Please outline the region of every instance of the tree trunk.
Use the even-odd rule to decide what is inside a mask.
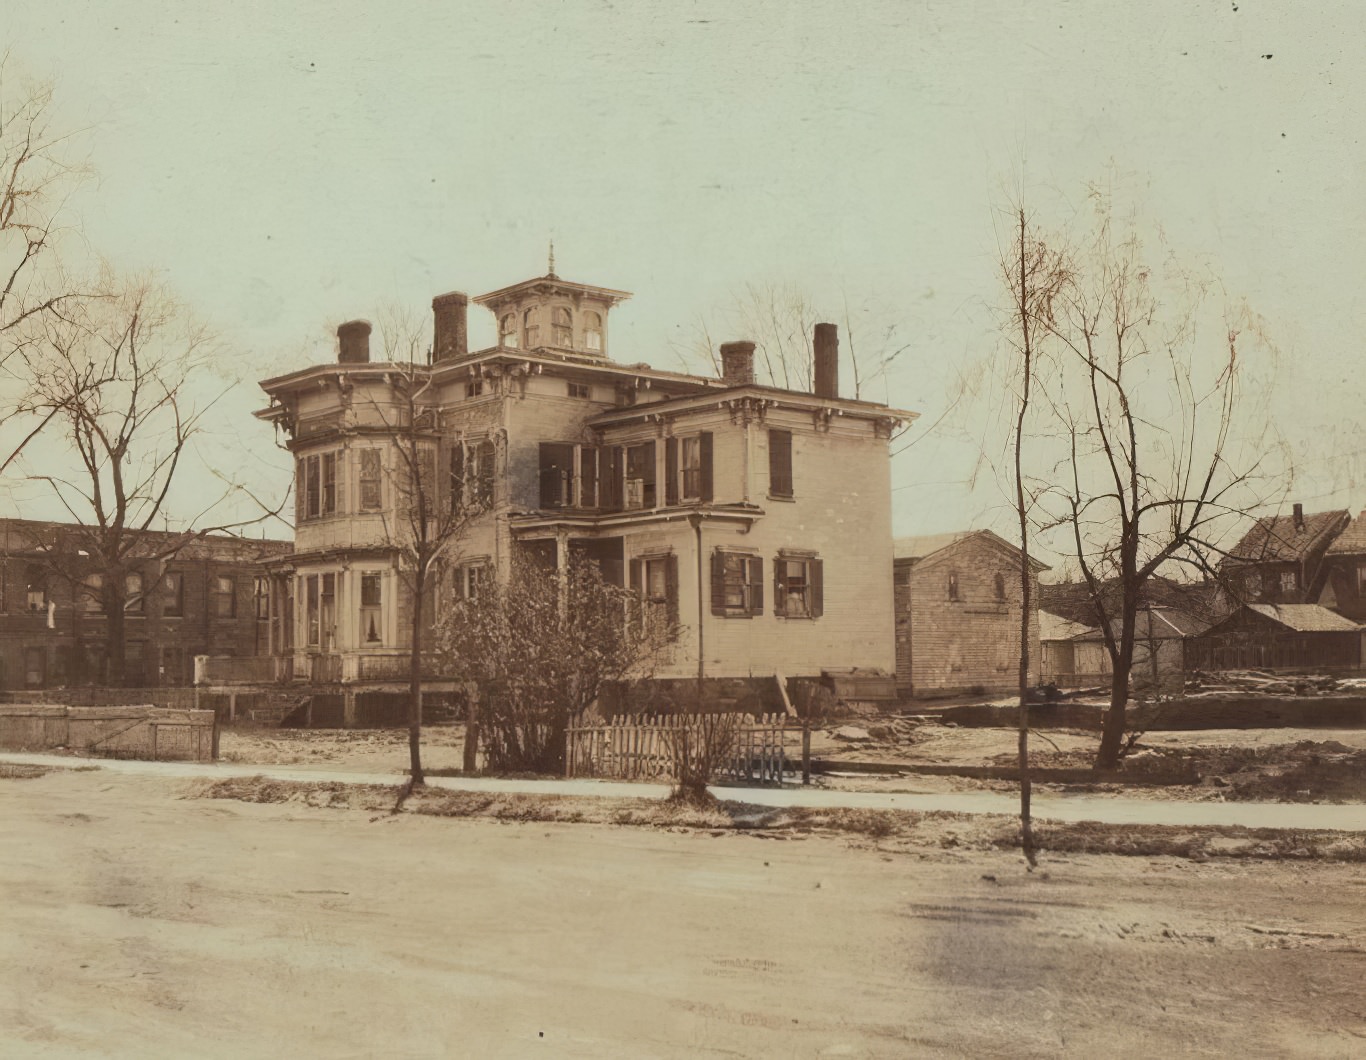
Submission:
[[[1023,433],[1030,402],[1033,365],[1033,351],[1029,296],[1029,276],[1027,266],[1027,222],[1022,208],[1019,214],[1019,321],[1021,330],[1023,387],[1015,426],[1014,447],[1015,502],[1020,535],[1021,621],[1018,676],[1018,725],[1017,746],[1020,777],[1020,809],[1022,850],[1031,867],[1035,864],[1035,857],[1031,815],[1032,782],[1029,773],[1028,747],[1029,727],[1029,690],[1031,582],[1027,508],[1022,469]]]
[[[463,770],[467,775],[475,773],[478,767],[478,750],[480,738],[480,694],[476,685],[470,681],[467,691],[467,705],[463,757]]]
[[[1094,766],[1098,770],[1108,770],[1117,768],[1126,725],[1126,710],[1128,699],[1128,687],[1132,658],[1126,662],[1121,659],[1113,664],[1111,699],[1103,718],[1102,737]]]
[[[409,737],[411,787],[423,786],[425,782],[420,753],[420,740],[422,720],[422,686],[421,657],[423,608],[426,577],[420,573],[414,577],[414,589],[412,603],[412,616],[410,670]]]

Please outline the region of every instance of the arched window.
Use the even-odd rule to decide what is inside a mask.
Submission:
[[[601,352],[603,348],[602,317],[597,312],[589,311],[584,313],[582,318],[584,331],[584,348],[590,351]]]
[[[533,308],[529,308],[523,312],[523,329],[526,348],[531,349],[540,345],[539,326],[535,321]]]
[[[504,347],[514,349],[519,347],[516,319],[514,314],[508,313],[501,317],[499,331],[499,344]]]
[[[948,574],[947,589],[947,597],[949,601],[957,601],[960,599],[958,574],[955,570]]]
[[[553,323],[552,345],[559,347],[572,348],[573,344],[573,326],[571,310],[564,307],[554,307],[552,319]]]
[[[995,597],[996,601],[1002,603],[1006,601],[1006,585],[1004,573],[997,572],[994,577],[994,581]]]

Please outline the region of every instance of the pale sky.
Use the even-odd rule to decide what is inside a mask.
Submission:
[[[124,269],[155,268],[223,337],[246,384],[220,401],[209,459],[241,463],[253,482],[284,487],[289,461],[249,411],[265,403],[251,380],[332,357],[331,326],[396,298],[425,313],[434,294],[455,289],[475,295],[545,272],[546,241],[553,233],[561,277],[635,292],[613,315],[612,357],[676,369],[675,346],[744,283],[792,283],[819,298],[868,302],[913,343],[899,367],[868,396],[939,419],[959,370],[995,352],[996,209],[1020,183],[1044,221],[1064,221],[1110,164],[1128,175],[1180,251],[1208,262],[1265,317],[1289,367],[1277,410],[1300,459],[1295,495],[1311,509],[1366,506],[1366,431],[1360,426],[1359,339],[1366,260],[1363,31],[1359,4],[1186,0],[1158,3],[954,2],[398,3],[182,3],[7,0],[4,31],[14,58],[57,83],[61,119],[91,128],[84,142],[98,176],[74,201],[88,243]],[[965,407],[893,463],[897,534],[1002,524],[1001,496],[990,482],[968,489],[975,422],[991,410]],[[494,341],[485,312],[471,307],[474,344]],[[34,496],[22,515],[58,515]]]

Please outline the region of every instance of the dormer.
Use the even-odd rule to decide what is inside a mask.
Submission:
[[[493,312],[497,323],[498,346],[508,349],[536,350],[541,349],[607,360],[607,316],[612,307],[630,297],[631,293],[561,280],[552,270],[545,277],[525,281],[478,297],[473,300]]]

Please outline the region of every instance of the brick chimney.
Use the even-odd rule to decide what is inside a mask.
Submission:
[[[467,296],[460,292],[450,292],[435,297],[432,302],[434,322],[433,349],[432,358],[434,363],[464,357],[468,351],[467,324]]]
[[[814,394],[819,397],[828,398],[839,398],[838,363],[838,333],[836,325],[829,323],[816,323],[814,330]]]
[[[722,380],[732,386],[754,383],[754,357],[755,343],[750,341],[734,341],[721,344],[720,349],[722,364]]]
[[[1298,531],[1304,529],[1304,515],[1302,502],[1293,504],[1293,518],[1294,528]]]
[[[372,328],[370,322],[363,320],[352,320],[338,326],[337,333],[339,346],[338,363],[355,364],[370,362],[369,340]]]

